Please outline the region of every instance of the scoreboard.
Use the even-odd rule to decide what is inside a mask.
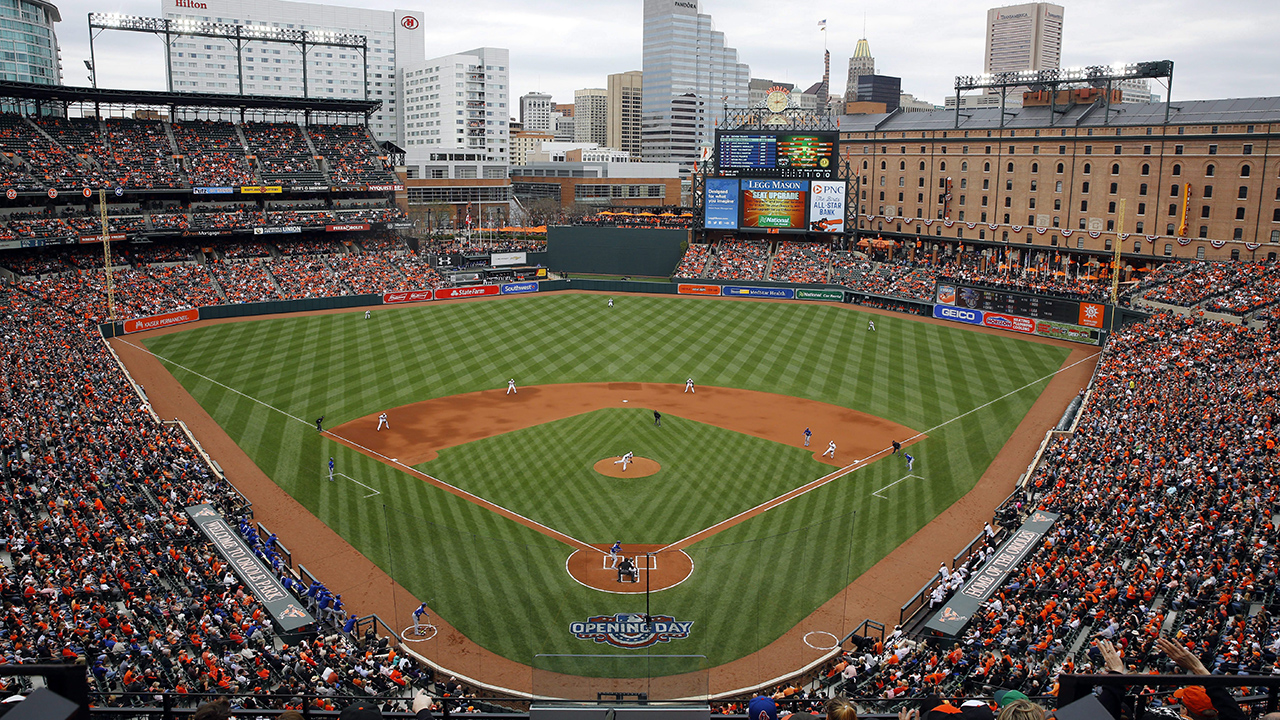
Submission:
[[[772,133],[757,131],[721,131],[716,133],[716,153],[719,177],[832,180],[837,178],[838,144],[838,132]]]
[[[956,303],[949,303],[960,307],[1021,316],[1036,319],[1042,319],[1075,324],[1079,318],[1079,302],[1018,294],[988,288],[956,287]]]

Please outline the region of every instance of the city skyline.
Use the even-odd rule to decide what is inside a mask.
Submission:
[[[863,33],[863,10],[866,14],[866,32],[881,72],[903,77],[903,90],[940,105],[952,91],[954,75],[982,72],[986,11],[1007,3],[968,0],[947,6],[915,0],[884,4],[861,3],[801,10],[756,0],[702,0],[702,11],[711,14],[754,75],[805,87],[821,79],[824,35],[834,66],[843,68]],[[1274,66],[1267,31],[1280,24],[1280,5],[1262,0],[1239,0],[1217,4],[1211,14],[1189,0],[1141,0],[1119,6],[1099,0],[1068,1],[1062,56],[1063,67],[1162,59],[1175,60],[1175,100],[1280,95],[1280,70]],[[511,49],[511,97],[534,91],[548,92],[559,102],[571,102],[575,89],[604,86],[607,74],[641,69],[642,0],[599,0],[586,16],[574,13],[583,6],[559,0],[539,0],[535,7],[512,0],[491,0],[481,17],[470,4],[454,0],[433,2],[425,30],[428,55],[482,46]],[[100,86],[127,89],[164,89],[162,41],[130,33],[106,32],[95,38]],[[88,59],[87,11],[160,16],[156,0],[118,0],[108,5],[77,0],[57,3],[64,19],[57,27],[65,84],[88,85],[81,59]],[[341,5],[379,9],[420,9],[412,3],[377,0],[352,0]],[[819,33],[818,22],[825,18],[828,30]],[[213,15],[218,0],[205,0]],[[845,92],[839,79],[832,93]],[[1163,97],[1164,87],[1151,88]]]

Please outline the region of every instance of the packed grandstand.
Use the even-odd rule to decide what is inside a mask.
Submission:
[[[225,694],[245,709],[336,709],[350,696],[380,696],[387,710],[407,711],[414,688],[428,689],[453,712],[528,708],[434,671],[398,647],[396,637],[296,568],[242,498],[177,425],[158,419],[97,330],[107,316],[102,244],[79,242],[102,233],[96,206],[30,202],[0,211],[0,240],[22,241],[24,248],[0,251],[0,331],[5,337],[0,445],[4,460],[3,529],[4,655],[7,663],[84,663],[95,706],[142,707]],[[1108,642],[1119,648],[1129,673],[1164,672],[1175,662],[1156,642],[1163,635],[1196,655],[1211,674],[1280,674],[1280,622],[1277,618],[1276,439],[1280,339],[1273,316],[1280,276],[1275,262],[1180,262],[1124,271],[1122,302],[1154,312],[1112,334],[1073,433],[1054,439],[1023,488],[992,514],[993,530],[953,567],[944,553],[932,605],[963,587],[1020,518],[1040,508],[1062,514],[1044,544],[1017,565],[959,639],[944,642],[904,627],[876,637],[850,636],[828,664],[767,690],[795,710],[817,710],[834,694],[862,699],[869,708],[890,712],[925,696],[988,698],[998,687],[1051,699],[1061,673],[1102,671]],[[544,239],[410,238],[406,212],[384,195],[398,181],[363,125],[40,117],[0,114],[0,185],[26,192],[120,187],[142,191],[186,190],[182,200],[144,193],[110,205],[109,230],[129,239],[113,244],[114,295],[122,318],[196,307],[427,289],[446,285],[429,256],[546,249]],[[1088,301],[1111,297],[1107,263],[1048,254],[1005,255],[901,244],[869,253],[837,249],[829,242],[728,237],[688,246],[673,278],[832,285],[854,291],[864,305],[915,312],[945,280]],[[306,641],[287,641],[183,510],[200,502],[213,504],[318,619]],[[192,188],[281,186],[280,200],[215,202]],[[350,193],[321,201],[301,195],[321,185]],[[716,702],[720,713],[743,712],[746,696]],[[21,677],[4,677],[6,694],[30,689]]]

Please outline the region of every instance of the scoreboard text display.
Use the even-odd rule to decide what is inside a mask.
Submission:
[[[807,228],[808,198],[808,182],[801,180],[742,180],[740,201],[742,210],[741,229],[754,229],[791,230],[803,231]]]
[[[788,133],[772,133],[757,131],[723,131],[716,134],[718,171],[722,177],[837,180],[838,132]]]

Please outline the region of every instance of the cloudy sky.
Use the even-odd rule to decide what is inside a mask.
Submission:
[[[805,2],[798,0],[702,0],[702,11],[709,14],[755,76],[806,86],[821,79],[823,38],[816,23],[827,19],[826,43],[832,54],[832,91],[843,92],[848,59],[863,31],[863,18],[878,72],[901,77],[903,90],[939,105],[952,90],[955,75],[982,72],[985,10],[1004,3],[981,0],[924,0]],[[1065,9],[1062,65],[1066,66],[1163,59],[1175,61],[1173,100],[1280,95],[1280,56],[1274,33],[1280,26],[1280,3],[1275,0],[1060,0]],[[604,87],[607,73],[641,69],[642,0],[433,0],[429,5],[391,0],[335,0],[330,3],[390,10],[397,7],[425,11],[427,55],[434,56],[485,45],[510,49],[513,96],[538,89],[552,94],[558,101],[571,102],[576,88]],[[108,32],[95,39],[102,87],[164,89],[162,42],[158,38],[132,33]],[[158,17],[159,0],[54,0],[65,18],[58,28],[66,85],[88,85],[82,60],[88,58],[87,12],[112,12]]]

